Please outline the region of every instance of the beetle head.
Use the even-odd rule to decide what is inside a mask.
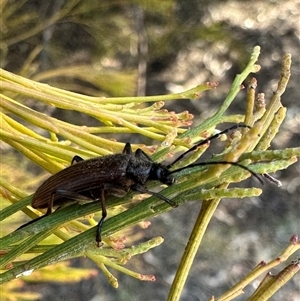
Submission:
[[[169,186],[173,184],[175,182],[175,178],[174,177],[170,175],[170,173],[169,169],[165,166],[161,164],[154,163],[152,166],[149,177],[149,180],[157,180],[164,184],[165,184]]]

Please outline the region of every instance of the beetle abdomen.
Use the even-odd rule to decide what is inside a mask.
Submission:
[[[106,156],[79,162],[64,169],[47,179],[37,190],[32,199],[32,207],[38,209],[47,208],[51,197],[54,197],[53,205],[56,206],[68,199],[67,194],[71,195],[73,193],[77,195],[81,195],[92,198],[96,191],[109,187],[114,190],[119,190],[119,194],[123,191],[128,191],[134,183],[127,175],[126,171],[129,159],[129,156],[125,154],[116,154],[114,155]],[[68,193],[60,193],[60,191],[66,192]]]

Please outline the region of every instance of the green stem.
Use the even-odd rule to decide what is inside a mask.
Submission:
[[[255,72],[259,71],[260,68],[255,64],[258,59],[260,52],[260,46],[255,46],[252,53],[250,60],[248,64],[242,73],[237,75],[232,85],[228,94],[223,103],[216,113],[211,117],[207,119],[200,125],[195,127],[189,131],[181,135],[181,137],[190,137],[197,133],[201,133],[205,129],[213,127],[218,124],[223,115],[234,99],[241,89],[242,84],[249,74]]]
[[[178,268],[174,279],[168,296],[167,301],[179,301],[184,285],[189,274],[189,272],[200,245],[209,223],[221,199],[215,199],[208,202],[204,203],[201,209],[196,221],[183,255]]]

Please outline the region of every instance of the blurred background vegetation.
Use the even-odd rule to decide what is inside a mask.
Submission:
[[[213,1],[181,0],[147,1],[141,0],[115,1],[81,0],[65,1],[1,0],[0,64],[2,68],[28,78],[87,95],[108,96],[154,95],[182,91],[208,81],[219,81],[219,87],[202,95],[200,100],[167,102],[167,109],[179,112],[187,110],[195,116],[195,124],[213,114],[222,102],[236,74],[240,72],[248,61],[249,55],[255,45],[262,47],[259,60],[262,70],[254,76],[258,79],[258,92],[264,92],[268,101],[275,89],[280,73],[282,56],[288,52],[292,54],[292,77],[281,102],[288,108],[287,118],[271,149],[299,146],[299,97],[300,93],[299,82],[300,61],[299,56],[299,4],[294,1]],[[234,284],[259,262],[275,257],[287,245],[291,234],[300,232],[299,216],[300,212],[299,199],[299,164],[295,164],[288,169],[275,175],[284,185],[279,189],[267,184],[261,197],[244,200],[223,200],[209,228],[188,280],[182,300],[206,300],[212,295],[219,295]],[[151,227],[142,232],[148,238],[160,235],[165,238],[165,243],[142,256],[135,257],[129,264],[156,276],[156,283],[142,282],[122,274],[117,275],[120,284],[118,290],[111,288],[102,273],[76,283],[29,283],[19,286],[21,290],[41,293],[43,300],[101,300],[105,301],[132,300],[165,300],[173,277],[198,211],[201,204],[192,202],[153,219]],[[8,146],[1,143],[1,176],[30,193],[34,191],[45,174]],[[93,125],[94,120],[59,110],[27,99],[27,104],[40,111],[67,121],[80,124]],[[274,296],[272,300],[296,300],[300,298],[298,275]],[[245,105],[241,100],[246,96],[240,93],[230,109],[234,113],[243,113]],[[114,137],[123,142],[141,142],[142,136],[123,135]],[[71,265],[95,269],[92,262],[82,259],[75,259]],[[22,216],[17,216],[10,221],[12,229],[20,225]],[[257,185],[250,179],[245,185]],[[245,300],[244,295],[235,300]],[[11,166],[19,166],[18,171]]]

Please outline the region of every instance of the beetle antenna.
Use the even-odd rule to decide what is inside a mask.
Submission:
[[[243,123],[238,123],[234,125],[214,135],[213,135],[206,139],[199,142],[192,147],[188,150],[182,154],[170,164],[167,167],[168,169],[172,167],[174,164],[183,159],[186,155],[192,151],[196,150],[199,146],[203,145],[216,138],[220,137],[220,136],[238,128],[251,128],[251,127]],[[230,164],[235,165],[230,162],[227,163]],[[190,165],[191,166],[194,164]],[[221,162],[220,164],[222,164]],[[241,164],[240,166],[242,166]]]
[[[281,187],[282,186],[282,182],[272,176],[267,173],[262,174],[263,176],[264,177],[273,184],[274,184],[278,187]]]
[[[193,164],[187,165],[189,166],[182,167],[172,171],[170,171],[170,174],[174,173],[187,169],[198,166],[211,165],[228,165],[226,164],[237,166],[251,173],[251,175],[255,177],[263,186],[264,184],[264,183],[260,176],[247,167],[237,162],[221,161],[217,161],[219,162],[201,162]]]

